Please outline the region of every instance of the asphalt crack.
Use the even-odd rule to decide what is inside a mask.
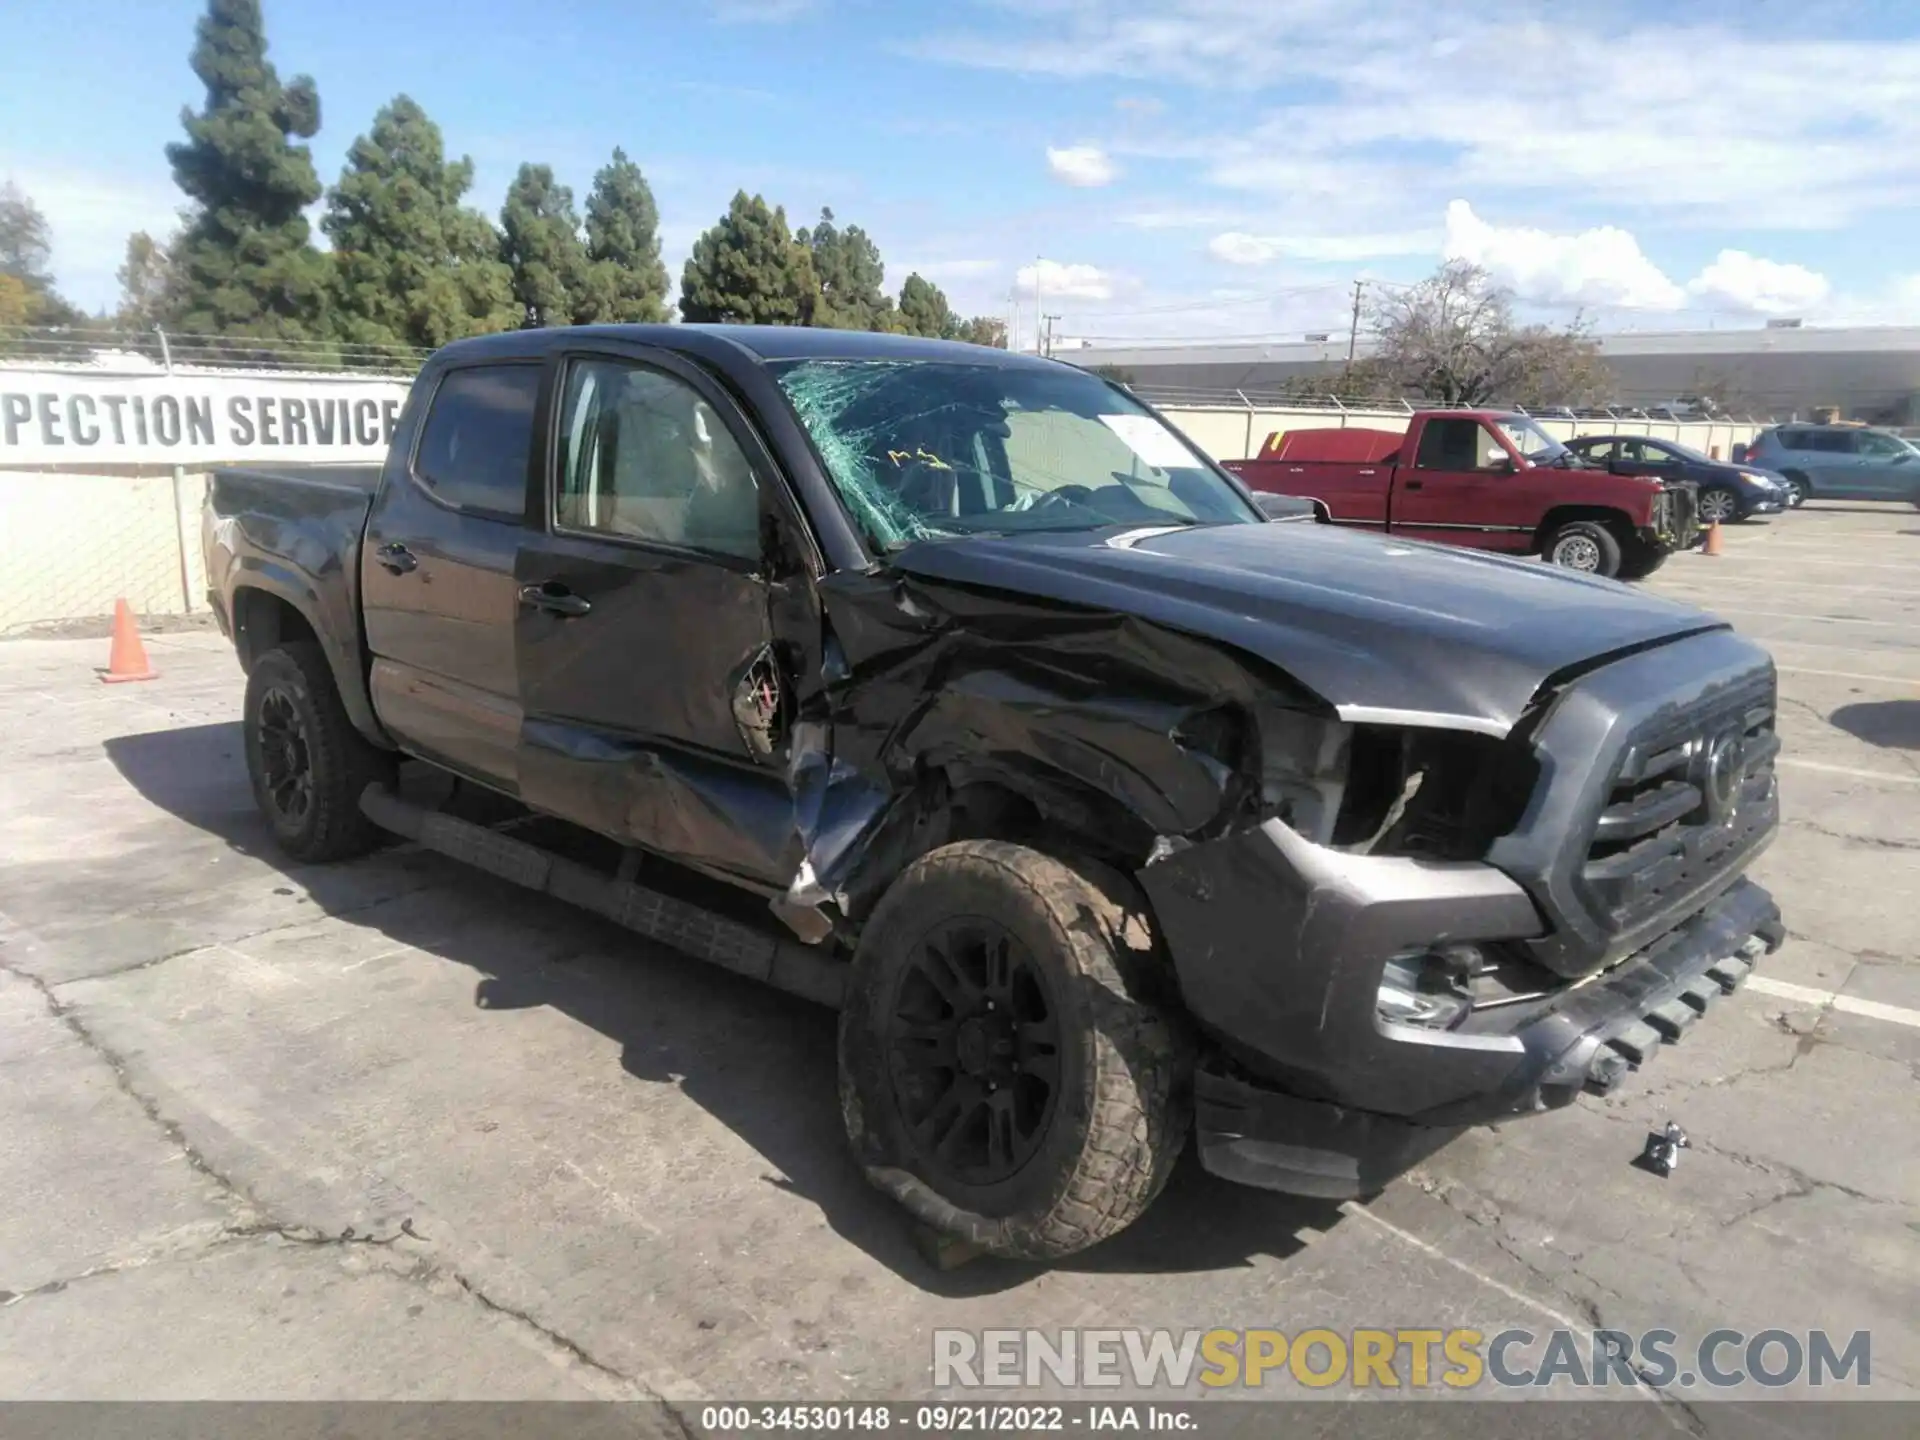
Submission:
[[[1836,829],[1804,818],[1795,817],[1782,821],[1783,828],[1802,830],[1863,847],[1898,852],[1920,852],[1920,841],[1899,840],[1858,834],[1850,831]]]

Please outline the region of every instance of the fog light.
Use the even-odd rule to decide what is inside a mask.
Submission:
[[[1422,947],[1399,952],[1385,963],[1375,1005],[1380,1019],[1391,1023],[1437,1029],[1452,1029],[1471,1011],[1469,981],[1486,963],[1478,948],[1467,944],[1436,947]]]

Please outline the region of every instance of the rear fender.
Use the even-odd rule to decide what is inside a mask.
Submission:
[[[300,572],[260,556],[239,556],[231,576],[231,618],[234,642],[243,670],[250,670],[256,656],[291,638],[307,638],[298,634],[300,626],[287,626],[282,615],[290,610],[325,655],[345,710],[357,730],[382,748],[395,748],[373,710],[363,660],[356,616],[347,639],[325,621],[322,600]]]

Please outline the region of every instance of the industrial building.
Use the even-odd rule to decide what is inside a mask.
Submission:
[[[1707,399],[1726,413],[1776,418],[1808,417],[1829,408],[1843,417],[1894,425],[1920,425],[1920,327],[1824,328],[1776,323],[1762,329],[1613,333],[1597,337],[1603,358],[1619,379],[1614,403],[1644,407]],[[1085,367],[1113,367],[1145,393],[1173,399],[1270,399],[1309,378],[1337,373],[1347,355],[1347,336],[1336,334],[1289,343],[1192,343],[1058,349],[1055,356]],[[1358,353],[1369,351],[1363,338]]]

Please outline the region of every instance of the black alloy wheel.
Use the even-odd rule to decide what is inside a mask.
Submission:
[[[287,690],[278,686],[269,689],[261,699],[257,713],[263,793],[276,821],[293,831],[304,827],[313,806],[314,784],[311,748],[300,708]]]
[[[888,1064],[895,1102],[928,1180],[982,1188],[1011,1180],[1031,1160],[1046,1136],[1062,1090],[1060,1016],[1044,972],[1020,942],[994,921],[970,916],[946,920],[924,934],[901,970],[887,1015]]]

